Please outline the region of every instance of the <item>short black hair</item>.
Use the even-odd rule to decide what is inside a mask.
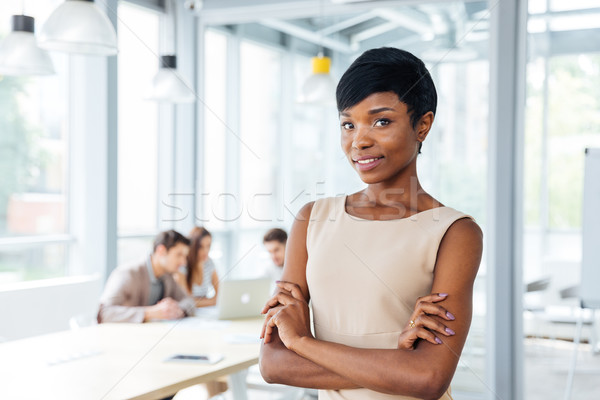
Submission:
[[[373,93],[384,92],[394,92],[402,102],[407,105],[411,123],[414,129],[422,116],[430,111],[435,115],[437,103],[437,95],[434,83],[423,61],[407,51],[389,47],[382,47],[375,49],[367,50],[355,60],[342,76],[337,86],[336,93],[337,107],[340,112],[357,104]]]
[[[277,241],[283,244],[286,244],[287,240],[287,233],[282,229],[278,228],[274,228],[270,230],[264,235],[263,242],[264,243],[272,241]]]
[[[155,251],[159,245],[164,245],[168,251],[179,243],[189,246],[191,241],[186,237],[180,233],[174,230],[169,230],[159,233],[154,240],[153,250]]]

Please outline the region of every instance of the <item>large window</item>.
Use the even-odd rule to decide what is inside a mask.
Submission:
[[[228,122],[228,115],[226,106],[227,80],[227,38],[225,34],[210,30],[206,32],[205,38],[204,55],[206,76],[211,78],[205,80],[203,104],[204,108],[204,133],[203,150],[199,159],[204,172],[202,204],[204,212],[200,216],[200,223],[206,223],[209,229],[222,229],[228,219],[224,205],[227,204],[227,183],[231,181],[227,180],[226,146],[229,138],[234,136],[233,128]]]
[[[59,53],[50,53],[56,71],[54,75],[42,77],[27,76],[23,77],[0,76],[0,175],[2,179],[0,186],[0,283],[62,276],[66,274],[69,249],[68,209],[69,199],[67,169],[69,164],[68,153],[69,138],[67,126],[69,69],[67,56]],[[60,4],[60,0],[33,0],[27,2],[25,10],[19,2],[0,2],[0,40],[11,31],[11,15],[24,13],[35,18],[36,30],[40,29],[51,12]]]
[[[119,263],[137,260],[150,250],[151,239],[158,229],[157,205],[158,201],[158,127],[159,123],[158,114],[159,107],[157,103],[145,99],[158,68],[160,14],[134,5],[121,2],[118,9],[119,17],[118,32],[119,48],[118,71],[118,102],[119,106],[118,145],[118,259]]]
[[[524,324],[526,347],[544,350],[546,365],[566,363],[573,350],[564,342],[543,339],[572,339],[575,331],[575,321],[578,307],[576,295],[564,296],[570,292],[563,290],[576,287],[580,281],[582,209],[585,147],[600,147],[600,40],[600,15],[597,1],[574,0],[568,1],[530,0],[529,5],[528,34],[527,90],[525,122],[523,273],[525,283],[546,282],[543,287],[525,294],[524,303],[527,309]],[[594,387],[594,380],[577,376],[572,398],[591,399],[595,394],[592,388],[588,395],[584,389]],[[546,385],[542,379],[526,379],[526,398],[543,392]],[[539,366],[531,352],[525,354],[526,376],[531,377]],[[587,341],[596,335],[588,325],[584,325],[582,340]],[[542,370],[542,374],[552,373],[566,383],[566,371]]]
[[[280,123],[281,113],[281,52],[243,40],[240,47],[240,139],[243,144],[241,148],[239,169],[240,183],[240,196],[246,206],[241,215],[241,225],[243,229],[266,227],[273,222],[273,210],[276,202],[274,197],[277,193],[276,168],[281,164],[278,154],[280,150],[278,136],[284,135],[287,130],[281,129]]]

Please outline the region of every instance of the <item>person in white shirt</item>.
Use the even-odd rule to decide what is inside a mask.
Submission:
[[[282,274],[285,258],[285,253],[287,238],[287,234],[285,230],[278,228],[273,228],[264,235],[263,243],[267,251],[268,251],[273,262],[273,266],[268,273],[276,280],[280,280]]]

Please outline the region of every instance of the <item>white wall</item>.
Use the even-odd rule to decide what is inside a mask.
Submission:
[[[98,276],[88,276],[53,279],[34,282],[27,282],[4,286],[0,292],[0,339],[12,340],[69,329],[69,318],[76,316],[84,316],[88,321],[92,321],[97,310],[98,301],[103,287],[103,280]]]

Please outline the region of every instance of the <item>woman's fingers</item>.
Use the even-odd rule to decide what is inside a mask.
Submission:
[[[434,344],[440,344],[442,342],[439,336],[452,336],[456,333],[450,328],[445,325],[443,320],[450,321],[455,320],[454,315],[437,303],[446,299],[449,295],[445,293],[434,293],[417,299],[413,313],[409,322],[402,333],[399,338],[399,348],[408,350],[413,349],[418,339],[422,339]],[[441,318],[441,320],[435,317]]]
[[[415,310],[412,317],[417,317],[418,315],[423,314],[436,315],[444,319],[449,320],[454,320],[455,318],[453,314],[443,307],[437,303],[446,299],[448,295],[443,293],[441,294],[434,294],[418,298],[415,306]]]
[[[434,293],[421,297],[417,299],[417,302],[421,300],[427,301],[430,302],[437,302],[445,300],[448,296],[448,294],[446,293]]]
[[[290,293],[293,298],[297,300],[306,301],[306,300],[303,295],[299,285],[295,283],[284,281],[277,281],[276,283],[278,287],[285,290]]]
[[[278,306],[270,309],[268,311],[265,315],[265,319],[262,327],[261,332],[260,338],[264,338],[265,336],[266,331],[266,327],[269,321],[272,317],[272,316],[276,314],[282,306]]]
[[[415,335],[419,338],[427,341],[433,344],[441,344],[443,343],[441,339],[432,332],[431,331],[424,328],[416,328],[415,331]]]
[[[265,314],[269,309],[275,307],[279,302],[277,298],[277,294],[272,297],[267,301],[265,305],[261,311],[261,314]]]
[[[271,342],[272,337],[274,329],[275,327],[276,329],[276,325],[274,322],[274,317],[278,310],[273,313],[266,318],[264,325],[264,333],[263,337],[264,339],[264,343],[268,343]]]
[[[414,350],[417,340],[422,339],[427,341],[433,344],[441,344],[442,340],[429,330],[423,327],[415,327],[410,329],[406,330],[400,335],[398,343],[398,348],[405,350]]]
[[[437,320],[427,315],[420,315],[417,319],[413,320],[414,328],[426,328],[431,331],[439,333],[446,336],[452,336],[456,333],[453,330]]]
[[[268,310],[279,305],[286,305],[291,303],[295,301],[304,301],[303,297],[302,299],[297,299],[289,292],[278,292],[270,299],[267,302],[261,311],[261,314],[265,314]]]
[[[448,310],[441,306],[434,303],[421,302],[418,305],[413,315],[415,316],[424,314],[431,315],[435,315],[440,317],[446,320],[454,320],[455,318]]]
[[[276,326],[273,320],[273,317],[270,317],[266,322],[265,334],[264,339],[264,343],[268,343],[271,341],[271,337],[273,333],[273,331]]]
[[[270,331],[267,327],[271,320],[274,315],[284,306],[296,303],[299,301],[305,301],[303,300],[298,300],[293,297],[289,294],[283,292],[279,292],[268,301],[266,306],[263,309],[261,313],[265,314],[265,322],[261,331],[261,338],[265,338],[265,342],[269,343],[270,339],[266,336],[270,335],[271,329]]]

